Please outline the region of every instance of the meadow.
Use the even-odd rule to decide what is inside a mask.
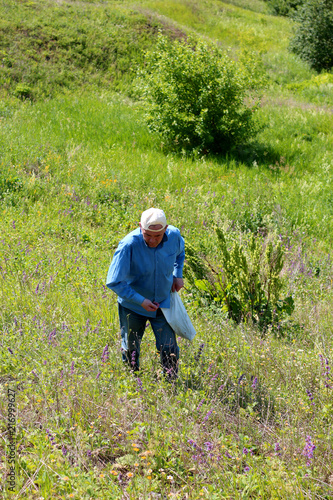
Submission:
[[[292,20],[270,15],[262,0],[200,0],[69,2],[3,0],[0,6],[0,98],[0,211],[1,215],[0,300],[0,490],[3,499],[196,499],[328,499],[333,497],[332,309],[333,159],[333,77],[330,73],[318,75],[288,51]],[[104,286],[108,267],[119,240],[137,226],[142,211],[152,206],[163,208],[170,223],[180,228],[185,240],[196,248],[199,257],[218,264],[220,258],[215,226],[223,228],[230,245],[235,241],[245,245],[251,233],[262,242],[281,242],[284,252],[283,293],[292,295],[296,309],[280,328],[271,327],[263,331],[250,321],[234,323],[214,301],[210,301],[187,281],[181,295],[198,334],[192,343],[180,339],[180,374],[174,387],[164,381],[150,326],[144,335],[140,374],[131,374],[121,361],[116,297]],[[137,99],[133,86],[136,68],[143,64],[143,50],[153,47],[159,29],[176,40],[191,32],[212,40],[233,54],[245,48],[260,52],[266,83],[257,116],[260,132],[249,142],[222,155],[191,156],[164,150],[162,137],[149,133],[144,121],[144,104]],[[15,486],[10,490],[10,432],[10,415],[15,415]]]

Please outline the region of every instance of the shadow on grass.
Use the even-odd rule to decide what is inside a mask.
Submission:
[[[281,157],[281,153],[270,146],[256,141],[243,145],[233,146],[230,151],[219,156],[224,159],[226,158],[234,160],[237,163],[241,163],[250,167],[254,167],[258,165],[268,168],[280,162]]]
[[[253,139],[251,142],[235,145],[226,144],[221,147],[219,152],[213,153],[205,150],[201,153],[189,152],[182,152],[166,147],[163,150],[165,154],[171,153],[180,158],[187,157],[195,160],[203,157],[209,160],[220,163],[224,165],[229,164],[233,168],[238,165],[242,164],[250,168],[256,167],[257,165],[269,169],[274,168],[282,162],[283,163],[284,159],[281,154],[281,151],[272,147],[271,145],[262,143]]]

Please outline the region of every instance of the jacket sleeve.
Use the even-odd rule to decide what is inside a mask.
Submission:
[[[174,267],[173,276],[176,278],[182,278],[183,272],[183,268],[185,257],[185,245],[183,237],[179,234],[179,252],[176,258],[176,261]]]
[[[131,249],[129,245],[120,243],[114,255],[107,275],[106,286],[115,292],[120,297],[128,301],[141,305],[145,298],[134,290],[128,283],[130,278],[131,260]]]

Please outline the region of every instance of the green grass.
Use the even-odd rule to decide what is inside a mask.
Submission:
[[[268,16],[263,2],[144,2],[133,4],[121,2],[2,2],[2,49],[12,57],[12,66],[2,65],[3,91],[0,107],[0,387],[1,397],[0,490],[3,498],[124,499],[177,498],[181,499],[332,498],[332,387],[332,337],[332,228],[333,214],[332,181],[332,90],[328,75],[312,78],[313,72],[286,51],[291,20]],[[245,242],[250,232],[283,242],[285,252],[283,273],[284,293],[293,293],[296,311],[281,332],[271,329],[264,334],[249,323],[235,325],[187,283],[182,296],[198,334],[192,344],[180,339],[181,360],[179,381],[175,388],[168,387],[162,376],[150,327],[143,340],[140,380],[126,371],[121,362],[116,298],[104,285],[109,262],[120,238],[136,227],[142,211],[151,206],[163,207],[170,222],[182,229],[185,239],[218,264],[215,223],[226,229],[230,241]],[[192,29],[235,49],[243,44],[239,34],[259,45],[270,79],[257,117],[261,126],[257,138],[225,155],[194,158],[163,151],[160,137],[149,134],[143,120],[143,110],[131,91],[130,61],[118,72],[123,60],[142,61],[139,49],[153,44],[157,23],[173,36]],[[14,495],[8,489],[7,388],[16,389],[16,490]],[[54,29],[74,40],[70,50],[53,47],[43,38],[42,50],[51,50],[51,62],[42,63],[34,51],[35,38],[16,26],[32,26],[39,38]],[[84,27],[89,51],[104,44],[107,69],[80,60],[77,41]],[[25,100],[14,91],[19,82],[33,87],[33,100]],[[312,459],[303,455],[308,435],[316,447]],[[69,84],[52,83],[55,75],[66,71]],[[112,59],[110,46],[122,48],[119,58]],[[101,354],[107,343],[110,357],[103,363]],[[111,72],[119,91],[108,83]],[[138,36],[138,44],[125,45]]]

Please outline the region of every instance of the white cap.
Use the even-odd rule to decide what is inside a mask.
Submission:
[[[166,217],[164,211],[160,209],[154,208],[150,208],[142,213],[141,218],[141,227],[146,230],[154,232],[158,232],[163,230],[167,224]],[[156,229],[157,228],[152,228],[149,226],[155,226],[160,225],[163,227]]]

